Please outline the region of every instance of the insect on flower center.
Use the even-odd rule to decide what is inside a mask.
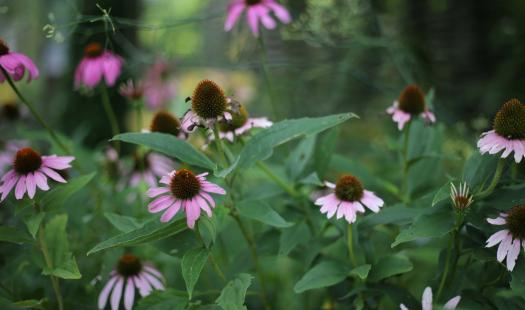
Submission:
[[[173,176],[170,183],[170,187],[171,191],[176,198],[183,199],[190,199],[196,196],[199,192],[201,188],[201,184],[197,177],[194,174],[194,173],[187,169],[179,169]]]
[[[249,5],[249,6],[258,4],[262,2],[262,0],[246,0],[246,4]]]
[[[25,175],[32,172],[37,171],[41,167],[42,163],[42,159],[39,153],[31,148],[22,148],[16,153],[14,161],[14,169],[18,174]]]
[[[511,99],[505,103],[497,113],[495,117],[493,125],[494,129],[499,135],[509,139],[525,139],[525,106],[517,99]]]
[[[347,201],[358,201],[363,197],[364,189],[361,182],[355,177],[351,175],[343,175],[336,184],[335,194],[340,200]]]
[[[175,136],[179,134],[180,130],[180,121],[174,116],[170,113],[166,111],[159,111],[154,116],[150,125],[150,130],[153,132],[157,132],[175,135]]]
[[[420,114],[425,111],[425,97],[423,91],[416,85],[412,84],[407,86],[401,93],[398,100],[399,108],[405,112],[415,115]]]
[[[0,56],[3,55],[5,55],[9,53],[9,48],[6,43],[5,41],[0,38]]]
[[[519,205],[514,207],[508,212],[507,219],[507,225],[510,232],[514,238],[525,240],[525,205]]]
[[[87,57],[91,58],[95,58],[99,56],[103,53],[103,48],[101,44],[97,42],[91,42],[93,43],[89,43],[84,49],[84,55]]]
[[[136,275],[140,273],[142,269],[142,264],[140,260],[135,255],[129,254],[125,254],[118,260],[117,270],[120,275],[125,276],[127,277]]]
[[[239,109],[238,113],[232,113],[232,120],[228,122],[221,122],[220,126],[220,130],[223,132],[235,131],[237,129],[243,126],[248,122],[249,116],[247,111],[242,104],[239,108]]]
[[[225,112],[227,104],[227,99],[225,95],[223,90],[214,82],[210,80],[203,80],[198,84],[193,93],[192,100],[192,107],[194,112],[199,116],[206,119],[216,118],[220,116]]]

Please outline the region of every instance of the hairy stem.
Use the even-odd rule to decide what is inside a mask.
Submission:
[[[504,158],[501,158],[498,162],[495,173],[494,172],[493,178],[491,182],[488,187],[477,194],[476,197],[478,199],[482,199],[490,195],[493,191],[497,185],[500,179],[503,172],[505,166],[505,162],[506,162]]]
[[[349,257],[354,268],[355,267],[357,266],[357,262],[354,251],[353,244],[353,229],[352,224],[349,224],[347,228],[347,243],[349,255]]]
[[[34,117],[48,132],[51,137],[57,144],[62,150],[64,152],[68,154],[72,154],[71,153],[70,149],[60,140],[58,136],[54,131],[44,120],[36,110],[34,106],[24,97],[18,89],[13,81],[10,76],[3,67],[0,66],[0,69],[3,75],[8,82],[10,86],[16,94],[21,101],[26,105]]]

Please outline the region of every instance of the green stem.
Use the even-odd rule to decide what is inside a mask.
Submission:
[[[267,309],[271,309],[268,302],[267,295],[268,297],[267,291],[266,284],[260,265],[256,245],[251,235],[238,215],[237,216],[236,210],[232,209],[230,214],[234,219],[237,223],[241,231],[243,236],[247,243],[253,260],[256,273],[261,286],[261,298],[266,310]]]
[[[106,85],[102,85],[100,88],[101,90],[101,94],[103,106],[111,126],[113,136],[117,136],[120,132],[116,115],[112,107]],[[120,153],[120,142],[116,140],[115,143],[115,147],[118,153]]]
[[[294,197],[299,197],[300,195],[295,189],[271,170],[267,165],[260,161],[257,162],[257,167],[261,169],[267,176],[283,189],[289,194]]]
[[[353,244],[353,229],[352,224],[349,224],[347,228],[347,243],[349,255],[349,257],[352,263],[353,267],[355,267],[357,266],[357,262],[354,251]]]
[[[19,98],[28,108],[37,121],[46,129],[51,137],[64,152],[68,154],[72,154],[71,153],[70,149],[64,144],[62,142],[54,131],[44,120],[36,110],[34,106],[23,96],[14,83],[10,76],[3,67],[0,66],[1,71],[3,75],[8,82],[10,86]]]
[[[403,173],[402,186],[401,191],[403,199],[405,203],[409,203],[411,198],[410,197],[409,188],[408,190],[409,167],[408,151],[409,145],[409,137],[410,133],[411,121],[409,121],[405,127],[403,143]]]
[[[218,152],[219,152],[222,159],[226,166],[227,164],[228,166],[228,162],[226,154],[224,150],[224,147],[222,139],[220,138],[219,131],[219,126],[216,122],[213,128],[213,131],[215,143]]]
[[[445,265],[444,269],[439,286],[437,293],[437,297],[436,300],[439,300],[445,285],[449,271],[450,267],[450,263],[451,259],[452,251],[454,245],[454,241],[456,232],[456,230],[454,230],[450,239],[446,257]]]
[[[137,116],[136,114],[137,121],[136,119],[137,131],[141,132],[143,124],[142,123],[143,118],[142,107],[143,107],[142,102],[136,102],[136,108]]]
[[[491,194],[497,185],[500,179],[503,172],[505,166],[505,162],[506,162],[504,158],[501,158],[498,162],[495,173],[494,172],[493,178],[490,184],[487,188],[476,195],[477,200],[478,199],[482,199],[486,197]]]
[[[225,282],[226,282],[226,279],[224,274],[216,262],[210,248],[206,246],[206,244],[201,234],[199,229],[199,225],[197,225],[196,233],[198,238],[206,249],[209,251],[209,260],[218,276]]]
[[[278,111],[271,81],[267,67],[267,52],[265,44],[262,36],[259,36],[258,40],[260,47],[260,54],[259,52],[263,76],[264,81],[266,85],[270,99],[271,109],[272,107],[272,113],[275,119],[278,119],[279,115]]]
[[[39,246],[41,250],[44,257],[45,262],[48,268],[51,270],[53,269],[53,265],[45,242],[45,235],[44,226],[45,225],[41,224],[38,235],[39,235]],[[59,281],[57,277],[50,275],[51,280],[53,289],[55,293],[58,305],[58,310],[63,310],[64,308],[63,303],[63,299],[61,294],[59,285]]]

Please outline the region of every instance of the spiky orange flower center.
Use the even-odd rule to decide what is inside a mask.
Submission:
[[[232,113],[232,120],[228,122],[222,122],[220,125],[220,129],[222,132],[226,132],[233,131],[245,125],[249,118],[249,116],[247,111],[242,104],[239,108],[239,109],[238,113]]]
[[[4,55],[8,54],[10,50],[5,41],[0,38],[0,56],[3,55]]]
[[[336,183],[335,194],[340,200],[347,201],[359,201],[363,197],[364,189],[362,183],[355,177],[351,175],[342,175]]]
[[[201,188],[201,184],[197,177],[196,177],[194,173],[187,169],[179,169],[173,176],[170,183],[170,187],[171,191],[176,198],[183,199],[190,199],[196,196],[199,192]]]
[[[84,49],[84,55],[87,57],[94,58],[100,56],[103,52],[103,48],[101,44],[97,42],[91,42],[93,43],[89,43]]]
[[[425,111],[425,96],[422,90],[416,85],[412,84],[405,87],[405,88],[401,93],[398,100],[399,108],[405,112],[415,115],[418,115]]]
[[[32,172],[37,171],[41,167],[42,163],[42,159],[39,153],[31,148],[22,148],[16,153],[14,161],[14,169],[18,174],[25,175]]]
[[[180,122],[175,116],[170,113],[166,111],[159,111],[154,116],[150,125],[150,130],[153,132],[158,132],[170,134],[174,135],[178,135],[180,131]]]
[[[129,254],[125,254],[119,259],[118,263],[117,268],[118,273],[123,276],[128,277],[136,275],[140,273],[142,269],[142,264],[140,260],[135,255]]]
[[[525,106],[517,99],[511,99],[505,103],[497,113],[494,120],[493,127],[494,129],[499,135],[509,139],[525,139]]]
[[[514,207],[508,212],[507,219],[507,225],[509,230],[513,237],[518,239],[525,240],[525,205],[519,205]]]
[[[208,119],[216,118],[220,116],[225,112],[227,105],[227,99],[221,87],[214,82],[210,80],[203,80],[198,84],[193,93],[192,99],[192,107],[194,112],[199,116],[203,118]]]

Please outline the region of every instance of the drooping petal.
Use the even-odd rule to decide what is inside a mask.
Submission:
[[[13,173],[10,178],[7,178],[7,179],[2,182],[4,182],[0,188],[0,193],[1,191],[2,195],[0,199],[0,202],[6,199],[6,198],[11,191],[15,186],[19,179],[19,175],[18,175],[15,173]]]
[[[500,243],[501,241],[509,236],[509,231],[507,230],[503,230],[499,231],[490,236],[488,240],[485,242],[487,243],[486,246],[488,248],[492,247]]]
[[[497,259],[500,263],[501,262],[504,260],[507,255],[512,243],[512,237],[509,233],[502,241],[499,246],[497,252]]]
[[[509,249],[507,256],[507,269],[512,272],[516,264],[516,261],[519,255],[521,248],[521,240],[517,239],[515,239],[512,243]]]
[[[106,284],[100,294],[98,300],[98,308],[101,310],[105,308],[108,300],[109,295],[114,285],[118,278],[117,276],[111,278],[110,279]]]
[[[42,172],[49,177],[54,180],[61,183],[67,183],[65,179],[63,177],[53,170],[47,167],[41,167],[40,170]]]
[[[456,296],[448,301],[444,306],[444,310],[455,310],[461,299],[461,296]]]
[[[76,159],[72,156],[59,156],[53,155],[51,156],[42,156],[42,161],[44,165],[50,168],[60,170],[66,169],[71,167],[70,162]]]
[[[488,218],[487,217],[487,222],[494,225],[505,225],[506,223],[506,219],[502,217],[498,217],[494,219]]]
[[[176,214],[180,209],[182,203],[180,199],[179,201],[178,198],[166,211],[161,217],[160,220],[162,222],[167,222],[171,220]]]
[[[259,35],[258,22],[258,17],[257,8],[249,7],[247,11],[247,21],[252,33],[255,37],[258,37]]]
[[[36,182],[33,173],[28,173],[26,177],[26,180],[27,192],[30,199],[33,199],[36,192]]]
[[[35,171],[34,174],[36,184],[40,189],[45,191],[49,190],[49,185],[48,187],[47,179],[44,174],[39,171]]]
[[[154,213],[159,212],[171,206],[175,201],[174,197],[171,195],[164,195],[166,196],[161,196],[157,198],[148,205],[148,208],[149,212]]]
[[[132,278],[128,278],[125,290],[124,299],[124,305],[126,310],[131,310],[133,307],[134,300],[135,294],[135,287]]]
[[[363,196],[360,202],[366,206],[369,209],[375,213],[379,212],[381,208],[384,204],[383,200],[376,196],[373,192],[364,189]]]
[[[106,84],[111,87],[115,85],[117,79],[121,72],[122,60],[120,57],[108,51],[107,51],[102,55],[103,59],[102,64],[103,68],[103,72]]]
[[[25,175],[21,175],[19,179],[15,189],[15,198],[18,200],[22,199],[27,189],[26,182],[26,177]]]
[[[231,30],[239,18],[243,11],[245,7],[245,4],[241,1],[237,1],[239,2],[233,3],[228,7],[227,17],[224,26],[224,30],[227,32]]]
[[[164,290],[164,286],[161,281],[160,282],[157,278],[150,274],[146,272],[142,272],[141,275],[143,279],[149,282],[151,286],[158,290]]]
[[[426,287],[423,293],[422,300],[422,310],[432,310],[432,300],[433,302],[432,290],[430,287]]]
[[[283,6],[279,4],[272,1],[273,2],[268,2],[266,5],[271,8],[271,9],[275,15],[281,22],[286,24],[291,22],[291,17],[287,9]]]
[[[112,292],[111,297],[111,306],[112,310],[118,310],[123,289],[124,282],[124,278],[122,277],[118,277],[118,279]]]
[[[159,195],[167,193],[171,190],[170,189],[166,187],[153,187],[149,189],[148,190],[146,193],[147,196],[151,198],[153,198]]]
[[[201,185],[203,190],[207,192],[212,193],[224,195],[226,194],[226,191],[221,187],[217,185],[207,181],[203,181]]]

